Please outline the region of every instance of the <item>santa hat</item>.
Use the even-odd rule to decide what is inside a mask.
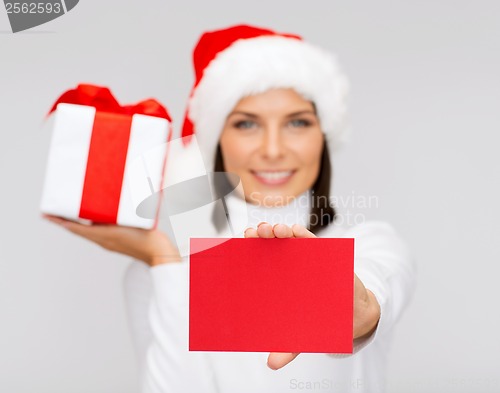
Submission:
[[[223,29],[204,33],[195,47],[193,57],[195,73],[195,82],[191,92],[182,130],[182,138],[195,134],[207,170],[212,172],[217,143],[227,117],[241,98],[266,91],[272,88],[292,88],[306,99],[314,102],[322,130],[326,136],[330,150],[337,148],[346,138],[346,99],[349,88],[348,81],[341,71],[334,55],[326,50],[305,41],[299,36],[246,25],[238,25]]]

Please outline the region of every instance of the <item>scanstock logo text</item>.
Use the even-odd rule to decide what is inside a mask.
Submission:
[[[12,31],[14,33],[32,28],[48,22],[61,16],[68,12],[78,4],[79,0],[30,0],[20,1],[4,0],[5,7],[7,12]]]

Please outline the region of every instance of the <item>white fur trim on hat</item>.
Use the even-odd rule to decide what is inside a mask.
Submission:
[[[202,77],[189,101],[188,116],[193,123],[200,147],[209,171],[213,170],[213,161],[217,144],[227,116],[239,101],[243,97],[264,92],[271,88],[293,88],[306,99],[311,100],[315,103],[321,127],[328,140],[330,151],[338,146],[345,140],[347,128],[346,113],[346,101],[349,88],[348,80],[341,71],[336,59],[332,53],[302,40],[280,36],[261,36],[254,38],[237,40],[213,59],[205,69]]]

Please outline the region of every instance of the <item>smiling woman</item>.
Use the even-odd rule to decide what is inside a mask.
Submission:
[[[245,198],[250,203],[267,207],[287,205],[310,188],[317,202],[312,204],[311,215],[317,217],[309,228],[313,233],[332,222],[335,216],[334,208],[329,204],[324,202],[329,200],[329,194],[331,171],[327,142],[321,128],[314,103],[305,99],[293,89],[275,88],[262,93],[242,98],[227,117],[216,152],[214,172],[228,172],[237,174],[244,184]]]
[[[338,224],[329,201],[331,176],[330,156],[344,139],[347,81],[333,55],[293,34],[284,34],[252,26],[241,25],[204,33],[193,51],[196,78],[183,127],[182,136],[196,135],[206,168],[237,174],[243,186],[243,193],[226,197],[230,216],[248,215],[248,229],[234,236],[265,239],[287,238],[346,237],[355,239],[353,312],[353,355],[278,353],[188,352],[188,330],[189,257],[181,257],[169,238],[158,230],[149,231],[111,226],[85,226],[52,218],[74,232],[107,248],[136,258],[126,273],[125,286],[131,326],[140,364],[142,393],[174,392],[243,393],[289,392],[301,386],[290,381],[334,381],[328,384],[329,391],[348,392],[382,392],[388,351],[394,326],[406,307],[414,288],[415,266],[406,246],[390,225],[383,222],[365,222],[352,226]],[[337,331],[326,332],[334,337]]]
[[[195,81],[183,127],[182,136],[196,135],[206,168],[237,174],[243,186],[243,194],[228,196],[229,215],[236,216],[242,212],[238,207],[247,206],[249,226],[242,235],[247,238],[284,238],[355,237],[355,260],[353,341],[354,355],[278,353],[195,353],[186,351],[187,311],[184,282],[188,282],[188,263],[166,264],[152,268],[153,307],[141,314],[141,301],[130,302],[131,315],[147,315],[152,322],[149,342],[143,328],[135,330],[139,351],[143,356],[145,392],[187,391],[232,392],[284,392],[293,390],[292,380],[333,380],[331,391],[383,392],[385,361],[393,327],[408,302],[414,286],[414,265],[406,247],[389,224],[378,222],[368,222],[350,227],[336,224],[334,211],[329,202],[331,176],[330,155],[345,139],[346,95],[349,86],[333,55],[293,34],[280,34],[267,29],[242,25],[205,33],[201,37],[194,50]],[[131,287],[141,276],[139,266],[132,266],[128,278]],[[281,369],[278,374],[271,374],[261,367],[266,356],[269,369]],[[141,297],[137,290],[130,290],[131,296]]]
[[[272,90],[242,99],[236,106],[228,118],[220,136],[220,143],[225,171],[238,174],[242,180],[247,200],[259,201],[266,196],[300,195],[314,184],[319,172],[324,136],[322,132],[312,104],[304,99],[292,89],[272,89]]]

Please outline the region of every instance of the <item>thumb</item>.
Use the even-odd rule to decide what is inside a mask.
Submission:
[[[299,354],[300,353],[282,353],[274,352],[269,354],[267,362],[268,367],[274,370],[277,370],[281,368],[289,363],[296,358]]]

